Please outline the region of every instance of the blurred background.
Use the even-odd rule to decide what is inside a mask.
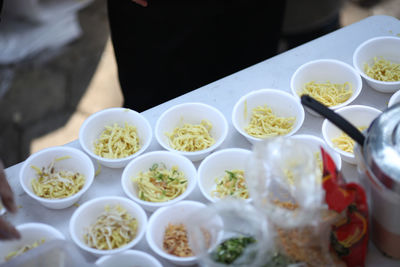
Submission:
[[[7,167],[25,160],[30,154],[47,147],[66,144],[78,138],[80,125],[90,114],[105,108],[123,106],[123,97],[119,86],[115,59],[110,37],[107,13],[107,5],[105,0],[81,0],[77,1],[65,0],[14,0],[4,4],[0,26],[0,47],[3,51],[0,57],[0,156]],[[347,0],[342,2],[339,12],[339,27],[343,27],[372,15],[383,14],[400,18],[400,0]],[[29,24],[25,19],[9,25],[7,17],[11,10],[18,15],[28,17]],[[292,46],[282,37],[279,47],[279,52],[283,52]],[[57,17],[56,22],[42,27],[42,21],[48,21],[50,16]],[[24,10],[17,7],[23,1]]]

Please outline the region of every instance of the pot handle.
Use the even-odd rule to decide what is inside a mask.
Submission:
[[[353,139],[361,146],[363,146],[365,140],[365,136],[353,125],[348,121],[340,115],[336,113],[315,99],[308,95],[301,95],[301,102],[303,105],[308,107],[319,114],[327,119],[347,134]]]

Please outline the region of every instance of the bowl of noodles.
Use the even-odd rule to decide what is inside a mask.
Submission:
[[[124,108],[108,108],[95,113],[88,117],[83,123],[80,128],[79,135],[79,143],[83,150],[91,157],[102,165],[112,168],[124,168],[128,162],[145,151],[151,143],[152,139],[152,130],[150,125],[146,118],[138,112]]]
[[[305,63],[298,68],[291,77],[291,90],[293,95],[300,101],[300,97],[305,94],[310,96],[327,106],[331,109],[336,110],[349,104],[355,100],[361,92],[362,86],[362,81],[360,76],[356,70],[351,66],[341,61],[332,59],[320,59]],[[307,108],[307,111],[314,115],[321,116],[317,113]]]
[[[299,130],[304,120],[304,110],[301,104],[295,97],[288,93],[277,89],[259,89],[251,92],[243,96],[238,100],[233,108],[232,115],[232,121],[234,128],[250,142],[255,143],[271,137],[284,136],[288,136],[292,135]]]
[[[188,226],[191,217],[199,212],[207,206],[201,202],[193,201],[189,201],[185,200],[169,206],[163,207],[155,211],[151,216],[149,220],[148,229],[146,233],[146,239],[149,246],[155,254],[163,258],[176,265],[194,265],[196,262],[196,257],[189,241]],[[204,229],[204,234],[212,239],[211,233]]]
[[[147,227],[147,216],[144,210],[136,203],[124,197],[112,196],[106,196],[93,199],[86,202],[77,208],[70,219],[69,228],[70,235],[75,244],[82,249],[96,256],[101,256],[115,254],[128,250],[140,242],[144,235]]]
[[[400,89],[400,38],[392,36],[382,36],[369,39],[364,42],[357,47],[353,55],[353,64],[355,68],[368,84],[372,88],[380,92],[387,93],[392,93]]]
[[[329,121],[330,120],[324,119],[322,126],[322,134],[325,141],[333,150],[340,154],[341,158],[346,162],[352,164],[356,164],[356,160],[353,152],[355,141]],[[375,108],[367,106],[361,105],[351,105],[337,110],[336,112],[347,120],[361,131],[367,130],[373,120],[381,114],[381,111]]]
[[[34,199],[47,208],[56,209],[64,209],[76,203],[79,199],[90,187],[94,178],[94,167],[90,158],[83,152],[75,148],[63,146],[57,146],[44,149],[33,154],[24,161],[19,174],[19,178],[21,186],[27,195]]]
[[[246,179],[246,169],[247,159],[251,156],[251,151],[249,150],[237,148],[231,148],[227,149],[222,149],[211,154],[204,159],[199,166],[198,171],[198,185],[203,195],[208,201],[213,202],[228,198],[238,198],[250,201],[250,193],[249,195]]]
[[[65,238],[63,234],[52,226],[42,223],[24,223],[15,227],[20,232],[21,238],[17,240],[12,240],[8,241],[0,242],[0,264],[5,262],[9,262],[10,266],[17,266],[12,264],[12,260],[29,251],[33,250],[38,247],[47,242],[54,240],[64,240]]]
[[[122,174],[121,183],[124,193],[131,199],[148,211],[153,211],[160,207],[173,204],[186,198],[192,193],[196,186],[196,180],[197,172],[193,163],[187,158],[177,153],[166,151],[154,151],[143,154],[131,161],[125,168]]]
[[[155,130],[155,135],[158,142],[164,149],[178,153],[188,158],[193,161],[199,161],[205,157],[220,146],[226,138],[228,131],[228,124],[223,114],[217,109],[209,105],[201,103],[183,103],[172,107],[166,110],[159,118],[156,123]]]

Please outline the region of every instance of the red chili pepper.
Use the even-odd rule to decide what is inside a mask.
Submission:
[[[335,250],[340,258],[345,262],[347,266],[352,267],[364,266],[367,251],[368,241],[368,208],[366,196],[364,189],[356,183],[350,183],[346,184],[337,170],[335,164],[329,155],[321,148],[321,153],[323,161],[324,170],[323,187],[326,193],[325,199],[329,209],[334,210],[339,213],[346,210],[346,218],[332,227],[331,238],[331,248]]]

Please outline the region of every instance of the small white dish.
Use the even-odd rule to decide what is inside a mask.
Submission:
[[[400,90],[398,91],[391,96],[388,103],[388,107],[390,107],[397,103],[400,103]]]
[[[208,156],[203,160],[199,166],[198,171],[198,184],[201,192],[205,198],[211,202],[215,202],[221,200],[218,197],[212,196],[211,192],[216,188],[215,178],[221,179],[225,174],[225,170],[231,171],[235,169],[245,171],[247,160],[250,156],[252,152],[249,150],[237,148],[230,148],[217,151]],[[249,198],[245,201],[249,201],[252,199]]]
[[[329,107],[330,109],[335,110],[348,105],[356,99],[362,90],[362,79],[356,70],[351,66],[341,61],[333,59],[320,59],[316,60],[310,61],[300,66],[293,74],[290,82],[292,94],[300,101],[299,93],[302,91],[305,84],[312,81],[319,83],[331,82],[333,84],[343,84],[348,81],[351,84],[353,92],[350,98],[341,104]],[[306,108],[312,115],[321,116],[308,108]]]
[[[322,139],[312,135],[303,134],[299,135],[294,135],[290,137],[292,138],[299,141],[303,143],[309,147],[314,153],[316,152],[320,152],[320,147],[322,147],[332,158],[335,163],[338,170],[341,170],[342,161],[341,160],[340,154],[338,153],[334,150]]]
[[[249,125],[253,109],[259,106],[267,105],[277,117],[295,117],[296,119],[292,129],[286,136],[292,135],[299,130],[304,120],[304,109],[298,100],[290,94],[281,90],[275,89],[262,89],[253,91],[243,96],[238,100],[233,108],[232,115],[232,121],[234,128],[250,142],[254,144],[263,140],[262,138],[258,138],[250,135],[244,129]]]
[[[152,140],[152,130],[150,125],[146,118],[138,112],[124,108],[108,108],[95,113],[88,117],[83,123],[80,128],[79,135],[79,143],[83,150],[91,157],[97,161],[102,165],[112,168],[121,168],[123,167],[134,158],[143,153],[149,146]],[[132,126],[136,127],[140,148],[137,152],[127,157],[115,159],[106,158],[99,156],[94,153],[94,144],[101,134],[105,129],[105,126],[112,126],[116,123],[121,127],[125,127],[125,123]]]
[[[100,257],[95,263],[98,267],[129,267],[136,266],[157,267],[162,267],[162,265],[156,258],[149,254],[142,251],[136,250],[126,250],[126,251],[116,254],[104,256]]]
[[[16,226],[16,229],[20,232],[21,238],[17,240],[4,241],[0,242],[0,263],[4,262],[7,255],[12,252],[17,251],[22,247],[26,245],[32,246],[36,241],[40,244],[42,241],[46,242],[57,239],[64,240],[65,238],[63,234],[58,230],[52,226],[42,223],[27,223]]]
[[[82,249],[96,256],[110,255],[122,252],[131,248],[141,241],[146,231],[147,225],[147,216],[143,209],[136,203],[124,197],[112,196],[106,196],[93,199],[86,202],[77,208],[70,219],[69,228],[70,235],[75,244]],[[118,205],[125,209],[130,215],[132,217],[136,219],[138,223],[137,232],[135,238],[124,246],[115,249],[103,250],[89,247],[84,240],[84,234],[86,233],[86,229],[91,225],[95,223],[99,215],[104,211],[106,206],[114,207],[114,206]]]
[[[391,82],[387,82],[376,80],[372,78],[365,74],[364,70],[364,66],[367,62],[367,64],[372,65],[375,57],[381,57],[391,62],[396,63],[400,63],[400,38],[391,36],[382,36],[369,39],[364,42],[358,46],[353,55],[353,64],[356,69],[365,80],[370,87],[380,92],[387,93],[391,93],[395,92],[400,89],[400,81]]]
[[[158,142],[164,149],[181,154],[193,161],[197,161],[201,160],[221,145],[226,138],[228,133],[228,124],[223,114],[217,109],[209,105],[201,103],[183,103],[172,107],[163,112],[156,123],[155,130],[155,135]],[[181,151],[173,149],[170,145],[169,138],[165,133],[172,133],[174,129],[181,126],[186,123],[196,125],[200,124],[202,120],[208,120],[212,125],[210,132],[211,137],[215,140],[215,143],[206,149],[192,152]]]
[[[93,164],[89,157],[83,152],[74,148],[63,146],[56,146],[39,151],[33,154],[25,160],[20,170],[19,176],[21,186],[28,196],[29,196],[44,206],[51,209],[64,209],[76,203],[79,199],[90,187],[93,181],[95,172]],[[48,167],[54,160],[65,157],[69,157],[64,159],[60,160],[55,163],[55,168],[61,170],[77,172],[84,175],[85,179],[85,183],[82,189],[73,195],[65,198],[61,198],[51,199],[40,197],[34,193],[32,186],[32,180],[37,178],[36,170],[31,167],[34,166],[40,168]]]
[[[366,127],[367,130],[373,120],[381,114],[381,111],[375,108],[367,106],[359,105],[349,105],[351,106],[343,107],[335,112],[343,117],[356,127]],[[338,148],[333,144],[332,139],[337,138],[344,132],[329,121],[330,120],[324,119],[322,126],[322,134],[325,141],[333,150],[340,154],[341,158],[348,163],[352,164],[356,164],[356,160],[353,153],[346,152]]]
[[[158,255],[174,264],[179,265],[192,265],[196,263],[196,256],[184,257],[179,257],[168,253],[164,251],[163,246],[163,242],[165,230],[169,223],[174,224],[186,224],[189,220],[192,214],[194,214],[202,209],[206,207],[206,205],[202,203],[194,201],[187,201],[185,200],[172,205],[160,208],[153,213],[149,220],[148,227],[146,234],[146,239],[148,244],[153,251]],[[185,229],[188,229],[187,225]]]
[[[131,199],[148,211],[153,211],[160,207],[171,205],[188,197],[193,191],[197,183],[196,181],[197,173],[195,166],[189,159],[177,153],[168,151],[152,151],[144,154],[131,161],[125,168],[121,177],[121,183],[124,193]],[[141,172],[146,172],[155,164],[159,164],[162,163],[169,169],[176,165],[179,170],[183,172],[188,182],[186,190],[179,196],[174,199],[164,202],[151,202],[140,199],[138,195],[138,189],[136,184],[131,180]]]

